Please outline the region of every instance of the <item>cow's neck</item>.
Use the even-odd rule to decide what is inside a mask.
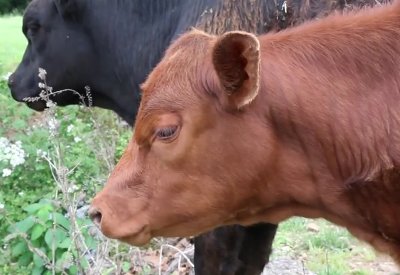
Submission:
[[[372,243],[378,249],[392,251],[400,259],[400,143],[400,80],[398,74],[400,70],[400,44],[396,40],[400,32],[400,20],[393,20],[391,24],[378,26],[375,31],[369,29],[368,36],[362,35],[368,30],[350,28],[351,32],[343,34],[343,29],[330,27],[328,32],[313,33],[319,26],[315,24],[277,35],[260,37],[262,60],[262,87],[255,108],[263,111],[265,116],[274,129],[281,146],[280,158],[275,172],[273,185],[278,189],[271,193],[267,187],[263,199],[269,204],[252,212],[265,217],[266,221],[276,222],[294,215],[309,217],[323,217],[346,227],[357,236]],[[360,26],[368,25],[370,18],[366,17]],[[281,203],[269,208],[276,199]],[[386,30],[398,30],[396,36]]]

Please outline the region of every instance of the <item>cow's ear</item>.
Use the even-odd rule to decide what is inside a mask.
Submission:
[[[250,103],[258,94],[260,78],[260,45],[257,37],[249,33],[243,32],[235,31],[233,32],[227,32],[218,39],[213,49],[212,56],[212,60],[221,86],[224,91],[221,96],[225,104],[232,108],[239,109]]]
[[[79,10],[78,9],[78,5],[77,0],[54,0],[55,2],[56,7],[59,13],[65,18],[77,18]]]

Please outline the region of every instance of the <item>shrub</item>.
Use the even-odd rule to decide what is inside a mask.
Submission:
[[[29,1],[30,0],[0,0],[0,14],[4,14],[13,12],[17,12],[19,13],[23,11]]]
[[[93,238],[84,230],[84,241],[88,246],[87,255],[78,255],[79,250],[74,249],[74,244],[70,235],[71,227],[71,220],[67,218],[64,212],[59,205],[54,201],[45,199],[24,208],[28,215],[26,218],[10,226],[9,230],[10,234],[6,239],[6,241],[14,240],[11,246],[11,254],[17,261],[20,266],[30,266],[33,275],[46,274],[51,274],[50,270],[54,270],[56,273],[71,274],[77,274],[80,267],[85,267],[89,265],[90,251],[96,248],[96,244]],[[81,217],[77,222],[79,226],[87,226],[91,222]]]

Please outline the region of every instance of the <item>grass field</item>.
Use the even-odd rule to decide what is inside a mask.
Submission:
[[[32,224],[28,229],[27,220],[32,216],[36,219],[41,217],[32,207],[39,200],[45,198],[51,200],[61,196],[54,182],[47,162],[37,156],[43,152],[52,153],[53,141],[41,125],[44,120],[43,115],[31,111],[23,104],[17,103],[12,100],[3,76],[13,70],[22,56],[26,43],[21,31],[21,17],[17,16],[0,17],[0,79],[0,137],[6,140],[15,147],[20,146],[25,153],[24,162],[14,167],[1,157],[1,145],[0,153],[0,274],[32,274],[50,274],[39,259],[30,253],[26,244],[16,237],[9,237],[15,228],[22,228],[35,245],[45,253],[51,253],[45,245],[50,243],[45,230],[54,230],[53,223],[47,227],[47,219],[39,226]],[[396,270],[392,262],[386,257],[378,255],[367,246],[362,244],[349,235],[346,231],[322,220],[311,220],[296,218],[281,224],[274,245],[274,251],[272,257],[271,269],[266,270],[265,274],[305,274],[305,272],[291,270],[283,272],[281,267],[289,262],[300,263],[301,267],[317,274],[352,274],[357,275],[366,274],[395,274]],[[93,146],[94,125],[88,113],[75,106],[57,110],[56,117],[62,120],[57,146],[66,146],[65,166],[79,165],[72,175],[71,182],[77,185],[77,190],[84,190],[88,201],[91,193],[82,183],[89,182],[104,182],[108,172]],[[113,147],[115,151],[115,161],[119,156],[130,135],[130,129],[119,125],[114,115],[109,112],[96,110],[94,114],[98,117],[117,139]],[[60,258],[69,256],[71,246],[61,246],[69,238],[68,231],[62,232],[57,252]],[[128,270],[132,263],[124,262],[122,270]],[[144,268],[138,274],[155,274]],[[5,169],[9,169],[12,174],[4,173]],[[46,203],[45,207],[54,207]],[[75,274],[72,270],[66,274]]]
[[[0,71],[5,72],[11,71],[18,63],[22,56],[24,52],[27,42],[23,35],[22,30],[22,21],[20,16],[10,16],[8,17],[0,17]]]

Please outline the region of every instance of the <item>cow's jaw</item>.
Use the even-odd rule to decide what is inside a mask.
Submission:
[[[143,225],[137,232],[130,235],[126,237],[120,238],[119,240],[128,244],[138,246],[142,246],[148,243],[149,243],[152,238],[153,237],[149,228],[147,225]]]
[[[36,111],[44,111],[46,108],[46,102],[42,100],[38,100],[38,101],[31,102],[27,102],[26,105],[30,108]]]

